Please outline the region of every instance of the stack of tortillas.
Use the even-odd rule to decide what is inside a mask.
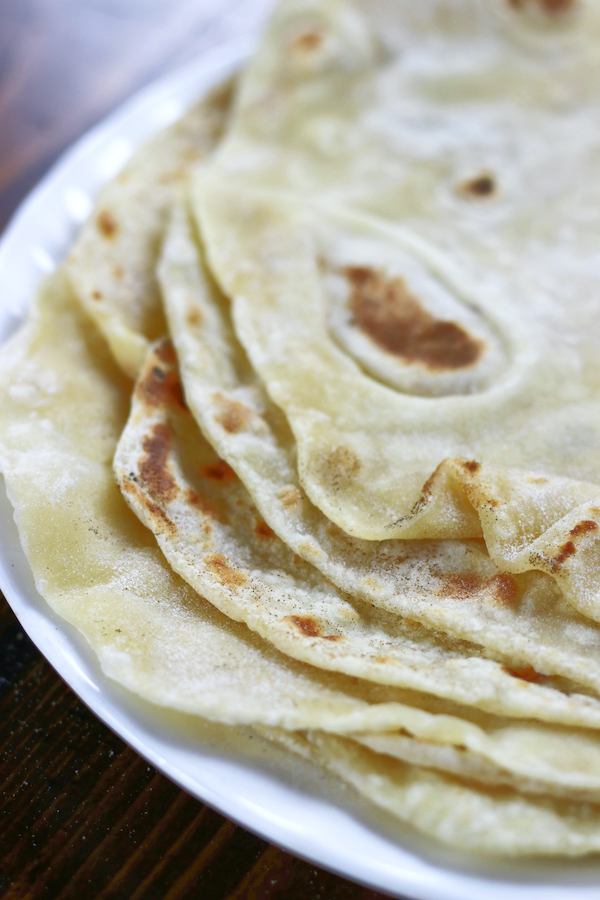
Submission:
[[[600,1],[579,0],[283,0],[245,71],[140,150],[119,177],[106,186],[63,268],[45,281],[26,325],[3,351],[0,367],[0,459],[23,543],[40,591],[53,608],[87,635],[106,674],[152,702],[232,725],[248,725],[343,778],[374,803],[436,839],[478,853],[579,855],[600,849]]]

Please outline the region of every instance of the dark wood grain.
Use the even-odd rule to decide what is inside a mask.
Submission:
[[[4,900],[36,900],[40,898],[122,900],[192,900],[318,900],[383,900],[383,895],[354,884],[296,858],[230,822],[171,783],[113,734],[79,701],[30,642],[0,594],[0,897]]]
[[[179,789],[140,758],[86,709],[29,641],[0,594],[0,896],[5,900],[102,898],[240,900],[375,900],[383,896],[314,867],[241,829]],[[219,13],[229,4],[191,0],[0,0],[0,231],[20,201],[71,141],[140,85],[193,57],[228,34]]]

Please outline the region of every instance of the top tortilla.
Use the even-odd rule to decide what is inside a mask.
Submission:
[[[565,498],[565,479],[597,509],[597,448],[600,437],[600,382],[596,236],[600,230],[598,81],[600,4],[594,2],[565,4],[483,2],[357,3],[300,1],[281,4],[245,77],[228,135],[210,165],[198,171],[192,193],[211,268],[231,303],[236,332],[269,395],[286,415],[297,445],[299,478],[310,499],[345,532],[365,539],[481,537],[479,516],[459,514],[474,466],[458,479],[426,481],[445,459],[492,465],[504,480],[509,500],[526,478],[545,480],[544,499],[524,497],[520,510],[535,539],[578,505]],[[545,557],[546,570],[561,568],[583,544],[595,545],[599,518],[587,508],[561,528]],[[571,540],[580,521],[592,523],[580,541]]]

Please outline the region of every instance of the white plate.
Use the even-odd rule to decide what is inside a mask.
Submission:
[[[21,550],[10,507],[0,479],[0,587],[30,637],[71,688],[116,733],[157,768],[190,793],[261,836],[310,861],[392,895],[428,900],[598,900],[600,871],[599,863],[549,863],[506,865],[460,859],[376,814],[349,791],[300,761],[274,751],[247,733],[203,724],[196,718],[166,713],[140,700],[103,676],[96,658],[80,634],[53,613],[36,591],[29,568]],[[232,72],[247,55],[252,41],[249,37],[208,53],[200,61],[144,90],[84,137],[68,152],[24,203],[0,243],[0,344],[19,326],[40,276],[55,267],[65,254],[77,227],[90,211],[96,189],[119,170],[136,146],[147,136],[175,119],[202,93]]]

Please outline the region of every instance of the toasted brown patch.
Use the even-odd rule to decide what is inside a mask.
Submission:
[[[359,471],[361,467],[360,461],[353,451],[346,447],[341,445],[334,448],[323,456],[321,461],[322,477],[334,487],[339,487],[353,478]]]
[[[226,518],[224,515],[213,502],[202,496],[191,488],[188,488],[186,492],[186,499],[191,505],[195,506],[205,515],[222,523],[226,522]]]
[[[472,337],[460,326],[453,322],[437,319],[423,307],[417,298],[411,294],[404,280],[398,276],[388,280],[381,272],[365,267],[347,267],[344,271],[352,289],[350,304],[355,324],[381,348],[412,363],[421,363],[433,371],[452,370],[472,366],[480,358],[483,348],[482,342]]]
[[[459,192],[463,195],[471,199],[489,199],[496,194],[496,182],[491,174],[483,173],[475,177],[462,182],[459,186]]]
[[[455,597],[459,599],[470,599],[476,594],[480,592],[483,584],[483,579],[476,575],[472,574],[451,574],[442,576],[444,583],[439,595],[446,597]]]
[[[168,516],[164,509],[163,509],[157,504],[145,495],[143,495],[142,500],[148,511],[155,519],[157,518],[161,520],[171,532],[175,532],[177,529],[175,524]]]
[[[501,602],[509,605],[513,603],[518,593],[518,586],[515,578],[510,574],[506,572],[501,572],[492,578],[488,584],[497,599]]]
[[[96,221],[97,229],[102,236],[107,239],[113,239],[117,234],[119,230],[119,226],[118,223],[112,214],[107,209],[99,212]]]
[[[258,520],[255,526],[254,530],[257,535],[261,537],[268,538],[274,537],[274,532],[267,524],[264,520]]]
[[[213,554],[207,558],[207,566],[221,584],[227,587],[234,588],[238,588],[245,584],[248,580],[246,575],[230,566],[227,559],[221,554]]]
[[[462,463],[463,467],[470,472],[473,473],[477,472],[481,468],[481,464],[474,460],[469,460],[471,461],[466,461]]]
[[[211,105],[216,110],[221,112],[226,111],[232,100],[234,91],[234,87],[237,82],[233,79],[224,84],[216,88],[210,96]],[[224,130],[224,125],[219,116],[218,125],[220,131]]]
[[[572,541],[568,541],[560,547],[560,553],[553,557],[548,558],[548,562],[552,571],[556,572],[565,561],[571,556],[577,552],[577,549],[575,545]]]
[[[216,463],[203,467],[200,471],[201,477],[207,478],[215,481],[224,482],[236,480],[237,476],[233,469],[223,460],[219,459]]]
[[[117,280],[121,280],[124,275],[124,269],[119,265],[114,265],[112,271],[113,277]]]
[[[168,517],[167,513],[144,492],[134,481],[129,478],[125,478],[119,482],[120,488],[123,492],[137,496],[138,500],[147,510],[154,519],[160,519],[165,526],[172,532],[176,532],[177,528],[174,522]]]
[[[548,479],[540,476],[541,477],[530,477],[526,480],[532,484],[537,484],[539,485],[544,484],[548,482]]]
[[[440,596],[453,598],[461,600],[470,600],[479,596],[484,597],[489,597],[505,605],[510,605],[515,601],[518,591],[518,585],[513,576],[506,572],[501,572],[487,579],[474,574],[450,574],[442,576],[443,586],[439,592]]]
[[[169,338],[165,338],[156,346],[155,354],[161,361],[169,365],[177,365],[177,359],[172,342]]]
[[[432,474],[426,481],[423,486],[421,494],[421,499],[428,499],[433,491],[433,486],[435,481],[436,475],[438,470],[436,469]]]
[[[318,545],[310,540],[305,540],[298,545],[298,549],[300,550],[304,557],[311,556],[318,558],[322,557],[322,552]]]
[[[145,455],[140,464],[140,477],[152,497],[160,502],[167,504],[172,501],[177,494],[178,490],[175,480],[167,468],[167,464],[172,442],[172,434],[168,424],[158,423],[153,426],[151,434],[144,437],[143,448]]]
[[[102,292],[98,290],[93,290],[91,294],[92,298],[95,300],[101,300],[103,296]]]
[[[302,53],[310,53],[314,52],[320,48],[324,40],[324,36],[322,32],[316,29],[309,29],[298,34],[292,41],[291,46],[292,51]]]
[[[584,520],[579,523],[569,532],[573,537],[577,537],[582,534],[588,533],[593,531],[598,530],[599,526],[595,521],[591,520]]]
[[[284,507],[290,509],[300,504],[302,500],[302,495],[299,489],[293,485],[288,485],[281,489],[278,495],[281,502]]]
[[[176,368],[169,367],[165,370],[159,366],[152,366],[138,383],[136,387],[136,395],[145,405],[153,408],[160,407],[167,407],[173,404],[186,410],[186,404]]]
[[[546,676],[539,673],[530,665],[526,665],[521,667],[512,668],[502,664],[502,670],[513,677],[518,678],[531,683],[543,683],[550,680],[550,676]]]
[[[343,639],[339,636],[333,635],[326,635],[322,634],[319,623],[314,617],[308,615],[302,616],[298,615],[286,616],[286,619],[296,626],[305,636],[312,637],[317,637],[325,640],[336,641]]]
[[[193,326],[197,326],[201,324],[203,317],[201,309],[197,306],[193,306],[188,309],[186,316],[186,321],[189,325]]]
[[[213,397],[219,408],[219,413],[215,416],[215,420],[229,433],[237,433],[244,429],[251,419],[253,414],[251,410],[243,404],[237,401],[231,400],[218,392]]]

